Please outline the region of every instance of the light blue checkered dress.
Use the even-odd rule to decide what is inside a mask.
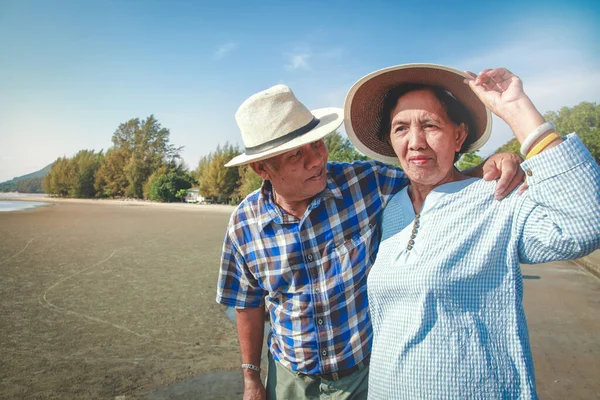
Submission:
[[[374,332],[369,387],[369,399],[536,399],[535,377],[526,321],[522,303],[523,291],[520,263],[535,263],[578,258],[600,247],[600,169],[577,136],[570,134],[563,143],[523,163],[530,187],[524,195],[512,194],[503,201],[496,201],[493,196],[496,183],[473,179],[441,185],[427,196],[416,225],[412,205],[405,188],[391,199],[383,214],[382,237],[378,255],[368,277],[368,297]],[[415,228],[413,245],[408,244]]]

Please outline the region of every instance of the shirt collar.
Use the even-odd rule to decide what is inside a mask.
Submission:
[[[272,220],[280,224],[282,219],[281,210],[276,205],[273,199],[272,192],[272,187],[270,181],[264,180],[261,186],[258,201],[258,212],[257,221],[261,230],[263,230]]]
[[[337,199],[342,199],[343,197],[342,192],[337,183],[333,178],[331,172],[331,168],[328,162],[327,181],[327,185],[325,189],[320,193],[324,198],[333,197]]]

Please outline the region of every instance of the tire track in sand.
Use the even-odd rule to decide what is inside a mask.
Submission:
[[[53,311],[64,314],[76,316],[76,317],[111,326],[115,328],[145,339],[153,341],[157,341],[182,345],[189,346],[195,346],[194,343],[169,340],[157,338],[151,336],[147,334],[137,332],[121,325],[97,318],[87,314],[81,313],[58,306],[49,301],[47,298],[48,293],[55,288],[66,281],[89,270],[93,269],[109,261],[119,251],[132,246],[125,246],[112,251],[112,253],[106,258],[91,266],[78,271],[66,277],[61,279],[45,290],[43,294],[38,298],[38,302],[44,307]],[[141,245],[144,245],[155,242],[158,238],[166,236],[175,230],[175,229],[162,234],[155,238]]]
[[[13,255],[2,261],[0,261],[0,265],[1,265],[23,253],[27,248],[35,239],[39,237],[40,236],[35,236],[29,240],[23,249]]]

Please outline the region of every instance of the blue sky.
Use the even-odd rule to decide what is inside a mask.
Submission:
[[[542,112],[587,101],[600,102],[600,3],[591,1],[535,2],[374,1],[353,4],[347,1],[304,2],[236,1],[52,1],[0,0],[0,182],[37,170],[61,156],[72,156],[80,149],[109,149],[112,134],[119,124],[131,118],[153,115],[170,131],[173,144],[185,147],[182,158],[193,169],[200,158],[225,141],[242,143],[233,117],[240,103],[251,94],[279,83],[286,83],[308,107],[342,106],[349,87],[362,76],[374,70],[402,63],[433,62],[477,72],[486,67],[506,66],[522,78],[527,92]],[[507,127],[496,119],[491,141],[480,152],[487,155],[512,137]]]

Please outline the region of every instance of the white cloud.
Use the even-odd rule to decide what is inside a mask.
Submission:
[[[284,66],[288,70],[295,70],[300,69],[309,70],[311,69],[308,61],[312,56],[308,53],[300,53],[298,54],[293,54],[287,55],[288,63]]]
[[[317,31],[320,34],[314,33],[307,34],[305,38],[287,46],[288,51],[283,53],[283,58],[285,62],[284,66],[287,71],[303,70],[308,71],[320,71],[338,65],[340,61],[346,54],[344,49],[337,44],[331,43],[325,43],[323,40],[323,32]]]
[[[222,59],[223,58],[229,53],[237,47],[237,44],[233,42],[229,42],[229,43],[222,45],[217,49],[213,55],[213,59],[218,60]]]

